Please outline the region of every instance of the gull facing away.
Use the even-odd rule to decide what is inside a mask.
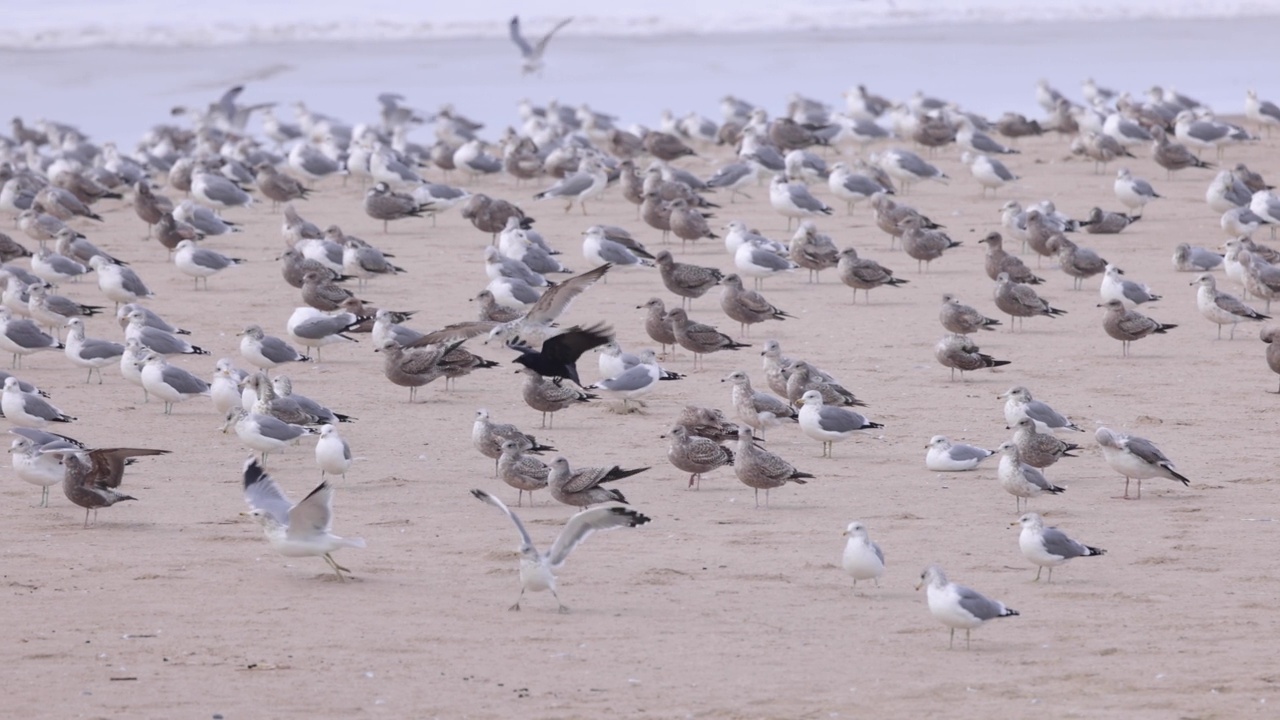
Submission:
[[[859,580],[873,580],[878,588],[878,580],[883,574],[885,568],[884,555],[879,545],[870,539],[864,523],[854,521],[849,524],[843,534],[847,539],[842,556],[842,566],[846,573],[853,578],[855,588]]]
[[[1271,316],[1264,315],[1244,303],[1238,297],[1217,290],[1215,277],[1208,273],[1200,274],[1190,285],[1197,285],[1197,306],[1203,316],[1218,326],[1217,340],[1221,338],[1221,329],[1223,325],[1231,325],[1230,339],[1234,339],[1234,330],[1238,323],[1250,320],[1268,320]]]
[[[60,454],[64,457],[65,476],[63,483],[64,494],[73,504],[86,509],[84,528],[89,526],[89,510],[93,511],[95,525],[97,510],[123,501],[136,499],[117,490],[121,483],[127,460],[132,457],[162,455],[171,452],[166,450],[119,448],[88,449],[67,444],[59,444],[56,448],[45,447],[45,451]]]
[[[593,532],[622,528],[631,528],[650,522],[650,518],[632,509],[613,506],[580,511],[570,518],[548,552],[542,553],[535,546],[519,517],[497,498],[482,490],[474,489],[470,492],[474,497],[499,509],[511,520],[520,536],[520,571],[521,591],[515,603],[509,609],[513,611],[520,611],[520,603],[526,591],[549,591],[557,601],[559,612],[565,613],[569,610],[560,600],[556,591],[556,579],[554,572],[564,565],[570,553]]]
[[[988,620],[1019,615],[1018,611],[1006,607],[1003,603],[992,600],[967,587],[951,583],[938,565],[930,565],[923,572],[916,586],[917,591],[925,585],[929,610],[935,618],[950,628],[949,650],[954,646],[955,629],[966,630],[966,649],[970,649],[970,632]]]
[[[572,21],[573,17],[562,20],[537,41],[536,45],[530,43],[524,36],[522,32],[519,17],[514,15],[509,24],[509,32],[510,38],[520,51],[522,56],[522,74],[527,75],[535,73],[540,74],[544,66],[543,57],[549,42],[556,32]]]
[[[1101,427],[1095,433],[1095,437],[1103,452],[1103,458],[1111,468],[1126,477],[1126,484],[1123,499],[1129,499],[1128,489],[1131,478],[1138,480],[1138,488],[1135,500],[1141,498],[1141,483],[1143,479],[1162,477],[1181,482],[1186,486],[1190,486],[1190,480],[1177,472],[1172,461],[1149,440]]]
[[[928,469],[937,472],[957,472],[973,470],[987,458],[996,453],[986,449],[962,443],[953,443],[945,436],[937,435],[932,437],[929,443],[925,446],[927,450],[925,464]]]
[[[997,367],[1009,364],[1013,361],[998,360],[991,356],[980,352],[980,348],[967,336],[948,332],[934,347],[935,357],[940,364],[951,369],[950,379],[955,380],[955,370],[960,370],[962,380],[965,372],[980,369]]]
[[[939,315],[940,321],[944,328],[950,332],[963,335],[982,330],[994,331],[994,326],[1001,324],[999,320],[987,317],[975,308],[963,304],[954,294],[943,294],[943,302]]]
[[[276,552],[286,557],[307,557],[322,556],[342,582],[346,582],[343,573],[351,574],[350,570],[339,565],[330,553],[346,547],[365,548],[365,541],[360,538],[342,538],[331,533],[333,488],[328,482],[323,482],[296,504],[292,503],[275,481],[269,476],[255,458],[250,457],[245,463],[243,477],[244,497],[251,510],[241,514],[251,517],[260,524],[269,543]]]
[[[1046,527],[1041,516],[1036,513],[1027,513],[1010,525],[1020,525],[1022,529],[1019,538],[1019,545],[1022,555],[1038,567],[1035,581],[1039,581],[1044,567],[1050,568],[1047,582],[1052,582],[1053,568],[1077,557],[1101,556],[1107,552],[1103,549],[1085,545],[1069,537],[1055,527]]]
[[[808,390],[797,401],[801,406],[798,417],[800,427],[803,433],[813,439],[821,441],[823,445],[822,457],[832,457],[834,443],[849,439],[859,430],[882,428],[882,424],[873,422],[858,413],[843,407],[824,406],[822,393],[817,390]]]

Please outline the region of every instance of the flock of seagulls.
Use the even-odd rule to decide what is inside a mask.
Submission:
[[[730,470],[765,514],[772,490],[822,483],[822,458],[836,458],[835,444],[871,442],[895,425],[862,415],[848,366],[821,369],[813,360],[784,356],[780,336],[793,347],[808,339],[786,332],[798,317],[874,314],[883,294],[902,301],[905,286],[950,271],[966,242],[941,207],[930,208],[932,184],[970,182],[944,173],[941,156],[957,154],[991,220],[980,241],[993,311],[942,294],[934,359],[951,373],[1011,372],[1022,362],[1014,343],[996,355],[982,352],[975,337],[1004,330],[1015,343],[1067,312],[1098,311],[1098,331],[1120,342],[1123,356],[1142,362],[1132,343],[1180,327],[1147,317],[1144,306],[1165,299],[1085,244],[1086,236],[1124,233],[1171,197],[1125,166],[1116,170],[1113,191],[1084,217],[1071,218],[1046,201],[989,200],[1044,169],[1022,159],[1026,136],[1057,133],[1066,152],[1104,168],[1121,158],[1136,169],[1148,154],[1170,179],[1201,172],[1207,205],[1230,238],[1224,250],[1170,242],[1175,269],[1195,274],[1194,306],[1218,330],[1264,321],[1280,285],[1280,252],[1251,236],[1280,222],[1280,201],[1257,173],[1222,158],[1259,137],[1173,90],[1152,88],[1143,99],[1105,92],[1090,81],[1079,104],[1042,82],[1043,121],[1010,113],[993,121],[922,93],[896,104],[857,87],[842,109],[796,95],[777,117],[739,98],[723,98],[721,120],[665,113],[657,128],[633,126],[586,106],[520,104],[518,124],[496,137],[449,105],[423,114],[390,92],[379,97],[379,120],[354,125],[296,104],[296,125],[278,117],[270,104],[242,105],[238,86],[204,109],[181,109],[190,126],[158,124],[130,154],[61,123],[13,124],[13,136],[0,139],[0,211],[14,217],[17,239],[0,233],[0,348],[12,355],[15,373],[57,350],[89,381],[114,367],[165,415],[182,415],[181,404],[202,399],[253,456],[241,466],[243,497],[271,548],[284,557],[322,557],[342,582],[354,576],[333,554],[366,543],[333,534],[333,496],[360,459],[340,428],[369,425],[293,391],[293,380],[314,365],[363,362],[415,402],[437,380],[444,389],[424,401],[430,412],[455,413],[439,396],[492,398],[499,374],[518,366],[520,397],[551,434],[557,413],[605,404],[609,423],[643,427],[657,414],[669,461],[696,492],[715,470]],[[471,420],[477,482],[488,473],[532,504],[538,491],[575,510],[548,551],[539,551],[520,517],[490,489],[470,493],[508,516],[520,538],[520,593],[549,591],[563,612],[554,574],[591,532],[662,523],[628,506],[646,493],[633,477],[654,469],[610,464],[605,446],[555,447],[481,409]],[[262,265],[212,249],[254,213],[278,215],[281,238],[261,241],[279,255],[280,288],[297,298],[293,310],[234,320],[239,353],[204,369],[214,327],[179,328],[161,318],[165,298],[151,289],[121,243],[95,245],[99,227],[121,225],[156,240],[194,292],[216,299],[222,274],[259,272]],[[129,462],[170,450],[90,446],[44,428],[80,428],[73,397],[54,399],[30,383],[6,373],[0,407],[12,430],[12,466],[18,478],[42,487],[42,506],[54,484],[89,515],[132,497],[120,488]],[[1086,452],[1084,428],[1019,385],[1000,395],[1009,440],[993,450],[935,435],[927,442],[924,466],[934,472],[983,472],[993,456],[995,485],[1015,497],[1015,510],[1069,490],[1050,481],[1054,464]],[[931,614],[954,633],[1020,613],[960,584],[932,564],[919,576]],[[1129,482],[1160,477],[1191,485],[1151,439],[1100,426],[1093,436],[1105,465]],[[1106,551],[1080,543],[1030,512],[1020,516],[1019,550],[1039,571]],[[312,440],[321,483],[296,504],[266,472],[267,457]],[[884,577],[887,556],[860,520],[848,524],[842,566],[855,583]],[[449,242],[476,244],[470,270],[443,257],[419,264],[402,235],[431,237],[439,219],[456,210]],[[472,318],[432,318],[435,329],[410,325],[443,306],[435,278],[466,271],[476,278]],[[362,186],[359,210],[382,235],[365,240],[317,217]],[[565,238],[539,232],[536,214],[583,215],[580,254],[564,251]],[[509,27],[528,74],[540,71],[548,42],[568,19],[531,44],[514,17]],[[768,209],[788,235],[772,237],[734,217],[738,200]],[[681,388],[719,378],[723,409],[680,403]],[[614,286],[642,287],[654,297],[625,314],[605,315]],[[1097,281],[1100,303],[1069,303],[1040,296],[1068,279],[1076,292]],[[1245,115],[1264,132],[1280,122],[1275,106],[1250,92]],[[381,288],[419,286],[416,308],[375,306]],[[1280,334],[1263,330],[1266,365],[1280,375]],[[888,250],[846,245],[850,222],[862,238],[888,236]],[[818,293],[835,282],[864,296],[864,307]],[[625,350],[618,338],[642,335],[658,347]],[[805,459],[787,434],[806,437],[820,456]],[[435,131],[431,146],[408,139],[422,125]],[[889,268],[916,260],[910,281]],[[246,129],[253,114],[262,116],[263,138]],[[916,313],[932,327],[933,300]],[[396,423],[397,407],[389,403],[379,419]],[[1078,401],[1064,384],[1053,393]],[[592,352],[598,367],[579,366]]]

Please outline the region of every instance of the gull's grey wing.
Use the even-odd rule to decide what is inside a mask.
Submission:
[[[1025,463],[1020,463],[1021,469],[1026,480],[1030,483],[1044,490],[1048,490],[1052,486],[1047,480],[1043,473],[1038,469]]]
[[[751,250],[750,259],[753,264],[775,270],[785,270],[793,268],[793,262],[770,251],[758,247]]]
[[[320,339],[342,332],[352,325],[346,314],[337,316],[317,316],[297,324],[291,332],[299,337],[310,339]],[[264,342],[264,354],[266,354],[266,346]]]
[[[521,552],[537,552],[528,533],[520,519],[498,498],[482,490],[474,489],[470,492],[478,499],[496,507],[510,519],[515,526],[521,538]]]
[[[518,17],[513,17],[509,25],[509,32],[510,38],[517,46],[525,58],[528,58],[534,54],[534,49],[524,37],[521,31]]]
[[[527,283],[518,279],[506,277],[507,284],[512,295],[515,299],[525,304],[534,304],[540,297],[539,293],[531,286]]]
[[[883,552],[881,548],[878,544],[873,541],[870,541],[870,546],[882,564],[883,564],[885,559]]]
[[[824,430],[832,432],[849,432],[861,429],[867,426],[866,418],[857,413],[838,407],[824,407],[820,411],[820,427]]]
[[[52,337],[42,331],[33,322],[25,320],[11,320],[8,324],[5,332],[6,336],[18,346],[29,349],[54,346],[56,342]]]
[[[1235,296],[1224,293],[1218,293],[1214,299],[1215,304],[1223,310],[1234,315],[1246,317],[1251,317],[1255,312]]]
[[[1084,545],[1070,538],[1056,528],[1043,528],[1042,533],[1042,539],[1045,550],[1050,554],[1068,559],[1088,554]]]
[[[1135,436],[1126,436],[1122,442],[1123,447],[1141,460],[1150,464],[1159,466],[1163,463],[1171,463],[1168,457],[1147,439]]]
[[[529,322],[540,323],[548,323],[563,313],[578,296],[602,278],[611,266],[607,264],[568,279],[547,290],[529,310],[526,314],[526,318]]]
[[[327,481],[318,486],[288,512],[288,536],[303,537],[326,534],[330,530],[332,517],[332,503],[333,489]]]
[[[937,168],[926,162],[917,155],[907,152],[901,152],[897,155],[898,163],[904,170],[918,176],[930,176],[938,173]]]
[[[788,185],[788,191],[791,201],[799,208],[803,210],[815,212],[820,212],[828,207],[823,202],[819,200],[810,193],[807,188],[802,185],[793,185]]]
[[[1006,612],[1003,604],[992,600],[965,586],[955,585],[955,589],[959,597],[959,604],[963,609],[979,619],[984,621],[1003,616]]]
[[[271,416],[255,414],[254,418],[258,426],[259,432],[264,436],[279,441],[286,442],[294,440],[307,432],[305,428],[287,423]]]
[[[1043,402],[1037,400],[1033,400],[1025,404],[1024,408],[1027,416],[1051,428],[1067,427],[1072,424],[1065,417]]]
[[[992,158],[988,158],[989,161],[994,171],[999,178],[1007,182],[1015,180],[1016,178],[1010,170],[1001,162]]]
[[[757,412],[769,412],[776,416],[787,417],[791,416],[792,410],[790,406],[783,400],[776,396],[757,391],[753,395],[752,401]]]
[[[147,296],[152,293],[145,285],[136,273],[127,268],[119,267],[118,271],[120,275],[122,283],[122,287],[127,291],[135,295],[142,296]]]
[[[214,251],[202,248],[196,248],[193,252],[191,256],[193,263],[202,267],[214,270],[221,270],[233,264],[230,258]]]
[[[573,549],[594,532],[624,527],[633,527],[649,521],[647,517],[629,508],[615,507],[604,507],[582,511],[571,517],[552,546],[547,557],[553,569],[562,566]]]
[[[990,456],[992,452],[985,449],[965,444],[956,444],[949,447],[948,454],[950,458],[957,461],[980,460]]]
[[[562,179],[540,194],[545,197],[576,196],[587,190],[594,182],[593,176],[587,173],[577,172]]]
[[[298,359],[299,355],[298,351],[281,339],[273,336],[265,336],[261,342],[261,352],[268,359],[275,363],[288,362]]]
[[[637,365],[612,378],[604,380],[596,384],[597,387],[610,391],[623,392],[638,390],[652,383],[653,379],[647,367]]]
[[[164,382],[182,394],[199,394],[209,390],[209,386],[205,381],[180,367],[167,365],[162,370],[162,378]]]
[[[187,353],[193,348],[190,344],[174,335],[154,328],[144,326],[140,328],[139,339],[144,346],[160,354],[166,355],[170,354]]]
[[[609,239],[601,239],[599,243],[600,247],[599,252],[600,257],[608,263],[623,265],[635,265],[638,261],[638,256],[625,246]]]
[[[553,35],[570,22],[574,18],[567,18],[556,25],[545,35],[540,39],[533,51],[536,56],[541,56]]]
[[[271,477],[267,475],[255,458],[245,464],[244,472],[243,489],[245,499],[250,508],[263,510],[282,525],[288,525],[292,503]]]
[[[30,394],[23,394],[23,409],[26,413],[50,421],[64,416],[56,409],[52,405],[36,395]]]

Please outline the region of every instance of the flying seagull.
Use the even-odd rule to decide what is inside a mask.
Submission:
[[[552,36],[570,22],[573,18],[568,18],[561,21],[533,45],[522,35],[519,17],[515,15],[510,22],[510,37],[520,50],[522,54],[522,66],[523,74],[527,75],[541,72],[543,65],[542,57]]]

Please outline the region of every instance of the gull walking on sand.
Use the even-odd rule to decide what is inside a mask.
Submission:
[[[1047,582],[1052,582],[1053,568],[1077,557],[1091,557],[1104,555],[1106,551],[1100,548],[1085,545],[1069,537],[1055,527],[1046,527],[1042,517],[1036,513],[1027,513],[1011,525],[1020,525],[1019,547],[1024,557],[1037,566],[1035,581],[1039,581],[1044,568],[1049,568]]]
[[[744,289],[741,278],[736,274],[731,273],[722,279],[723,288],[720,303],[722,309],[728,317],[739,322],[741,332],[748,336],[750,325],[770,320],[782,320],[795,317],[769,303],[758,291]]]
[[[667,319],[677,344],[694,354],[695,371],[703,355],[723,350],[737,350],[750,345],[736,342],[726,334],[720,332],[711,326],[691,320],[683,309],[677,308],[667,312]]]
[[[677,262],[669,251],[661,250],[654,258],[664,285],[668,290],[682,298],[682,307],[691,306],[691,301],[701,297],[724,279],[724,275],[717,269],[687,263]]]
[[[520,519],[499,499],[482,490],[474,489],[470,492],[478,499],[499,509],[511,520],[520,536],[520,594],[509,610],[518,611],[526,591],[549,591],[557,601],[559,612],[565,613],[569,610],[560,600],[556,591],[556,578],[554,572],[563,566],[571,552],[593,532],[622,528],[631,528],[650,522],[650,518],[632,509],[613,506],[581,511],[570,518],[548,552],[544,553],[537,549]]]
[[[937,435],[932,437],[929,443],[925,446],[927,450],[925,461],[926,467],[930,470],[937,472],[958,472],[972,470],[976,468],[987,458],[996,453],[976,446],[960,443],[953,443],[947,436]]]
[[[813,479],[814,475],[800,471],[777,455],[759,448],[753,441],[753,433],[749,427],[740,427],[734,466],[735,474],[742,483],[754,489],[756,508],[759,508],[758,497],[759,489],[766,489],[766,508],[769,504],[769,493],[771,489],[783,486],[788,482],[806,485],[806,478]]]
[[[973,155],[966,151],[961,157],[962,163],[966,165],[975,179],[982,187],[982,194],[983,198],[988,189],[993,190],[993,197],[999,188],[1020,178],[1012,173],[1003,163],[984,154]]]
[[[1130,480],[1138,480],[1138,490],[1134,500],[1141,499],[1141,484],[1143,479],[1161,477],[1177,481],[1189,486],[1190,480],[1176,471],[1171,460],[1150,441],[1144,438],[1114,431],[1103,426],[1095,432],[1095,438],[1102,450],[1103,458],[1111,468],[1126,478],[1126,484],[1123,499],[1130,499],[1128,492]]]
[[[1161,300],[1161,296],[1154,294],[1147,285],[1127,279],[1124,275],[1124,271],[1114,265],[1108,264],[1099,290],[1100,295],[1103,301],[1117,300],[1127,309],[1131,309],[1143,303]]]
[[[313,429],[283,422],[272,416],[244,410],[241,406],[231,410],[223,427],[223,431],[234,428],[236,434],[246,446],[259,452],[261,461],[264,466],[267,455],[271,452],[284,449],[303,436],[317,434]]]
[[[498,466],[498,462],[503,452],[502,446],[507,441],[515,442],[521,451],[536,454],[556,450],[553,446],[539,443],[534,436],[524,433],[511,424],[493,422],[489,410],[480,407],[476,412],[471,435],[473,446],[484,456],[495,460],[495,473]]]
[[[42,490],[41,501],[37,507],[48,507],[49,488],[64,482],[65,470],[60,454],[44,452],[44,445],[26,437],[18,437],[12,441],[10,450],[11,462],[15,475],[20,479],[31,484],[39,486]],[[57,441],[56,447],[61,447],[63,441]]]
[[[72,363],[88,369],[86,383],[90,382],[94,372],[98,372],[100,385],[102,381],[101,368],[118,363],[124,351],[124,345],[110,341],[86,337],[84,322],[79,318],[72,318],[66,322],[69,330],[65,346],[65,354]]]
[[[901,184],[903,194],[906,194],[911,184],[928,180],[934,180],[945,183],[950,178],[942,170],[924,160],[914,153],[899,149],[892,149],[878,156],[872,155],[871,162],[877,165]]]
[[[834,443],[849,439],[860,430],[883,428],[882,424],[870,421],[860,414],[846,408],[824,405],[822,393],[816,390],[809,390],[804,393],[798,401],[801,407],[798,416],[799,425],[803,433],[813,439],[818,440],[823,444],[823,457],[832,457]]]
[[[242,513],[259,523],[268,542],[277,553],[286,557],[310,557],[321,556],[334,571],[340,581],[346,582],[343,573],[351,574],[350,570],[338,564],[331,554],[343,548],[363,548],[367,545],[362,538],[343,538],[332,534],[332,515],[333,487],[327,482],[323,482],[295,505],[255,459],[251,458],[245,463],[243,475],[243,492],[250,511]]]
[[[885,569],[885,559],[881,547],[871,539],[864,524],[860,522],[855,521],[848,524],[843,534],[847,539],[842,555],[842,567],[853,580],[855,589],[859,580],[873,580],[878,588],[878,582]]]
[[[966,649],[970,649],[970,632],[988,620],[1019,615],[1018,611],[1006,607],[1003,603],[990,599],[967,587],[951,583],[938,565],[930,565],[923,572],[915,589],[926,588],[928,606],[932,615],[950,629],[949,649],[953,647],[956,629],[965,629]]]
[[[62,350],[65,346],[55,338],[45,333],[31,320],[13,317],[7,308],[0,308],[0,349],[13,355],[11,366],[19,369],[22,365],[22,357],[43,350]]]
[[[1098,306],[1106,309],[1103,324],[1104,331],[1112,338],[1122,341],[1122,355],[1128,357],[1131,342],[1153,334],[1164,334],[1167,330],[1178,327],[1173,324],[1164,324],[1135,311],[1127,309],[1120,299],[1112,299]]]
[[[1264,315],[1245,304],[1233,295],[1217,290],[1214,276],[1205,272],[1190,284],[1197,286],[1197,307],[1204,317],[1218,326],[1217,339],[1221,340],[1221,329],[1223,325],[1231,325],[1230,339],[1234,338],[1235,327],[1239,322],[1269,320],[1270,316]]]

